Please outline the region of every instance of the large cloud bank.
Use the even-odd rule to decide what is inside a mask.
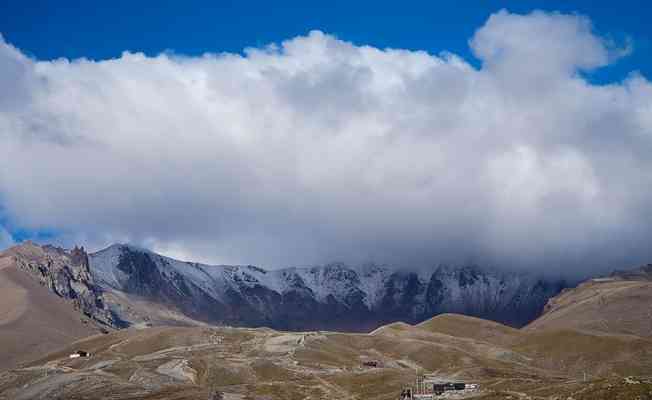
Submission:
[[[0,202],[12,224],[25,228],[56,230],[63,241],[81,241],[98,246],[114,241],[129,241],[174,254],[211,262],[254,263],[267,266],[365,260],[412,265],[453,261],[580,272],[652,260],[652,84],[635,73],[622,82],[596,86],[582,77],[584,73],[612,63],[628,51],[594,34],[589,20],[580,16],[537,12],[521,16],[502,11],[491,16],[468,43],[482,64],[479,69],[453,54],[440,55],[355,45],[317,31],[266,48],[245,50],[244,55],[210,54],[200,57],[127,53],[114,60],[33,60],[6,42],[0,43]]]

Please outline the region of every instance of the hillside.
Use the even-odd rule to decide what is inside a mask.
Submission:
[[[524,332],[511,344],[495,345],[486,341],[444,334],[427,328],[442,325],[440,321],[430,321],[420,327],[398,322],[382,327],[370,335],[319,331],[297,332],[281,332],[263,328],[195,327],[163,327],[140,330],[128,329],[80,340],[24,367],[0,375],[0,400],[15,400],[63,398],[72,400],[127,399],[211,399],[212,394],[222,393],[226,399],[258,400],[327,399],[394,400],[403,386],[413,382],[416,371],[434,373],[443,379],[463,380],[480,384],[480,390],[470,393],[474,398],[488,400],[515,398],[534,399],[570,398],[600,400],[637,398],[628,396],[633,393],[646,394],[652,386],[645,378],[628,378],[629,375],[652,376],[652,342],[646,339],[607,338],[576,333],[554,335]],[[92,358],[70,359],[66,356],[79,348],[91,352]],[[487,322],[476,319],[463,319],[468,328],[481,330]],[[377,368],[364,367],[362,363],[369,360],[378,362]]]
[[[44,286],[34,277],[19,268],[16,261],[16,248],[0,253],[0,350],[0,371],[12,367],[22,362],[32,360],[53,349],[62,346],[80,338],[99,333],[100,329],[92,322],[75,308],[75,304],[57,295]],[[37,258],[44,254],[35,246],[30,256]]]
[[[529,331],[562,330],[576,330],[595,333],[618,334],[625,334],[646,337],[652,336],[652,281],[642,280],[630,280],[610,278],[588,280],[574,289],[565,291],[550,300],[543,315],[528,325],[525,329]]]
[[[455,336],[468,338],[476,340],[484,341],[498,345],[502,345],[511,344],[523,334],[520,330],[498,323],[473,317],[455,314],[441,314],[421,323],[417,325],[418,328],[429,331]]]

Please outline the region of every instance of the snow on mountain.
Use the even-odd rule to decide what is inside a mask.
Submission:
[[[113,245],[103,250],[100,257],[92,257],[92,275],[96,283],[102,286],[116,289],[120,289],[120,280],[124,278],[124,274],[119,270],[115,268],[122,253],[122,248],[118,245]]]
[[[206,322],[258,326],[262,325],[283,329],[308,329],[312,328],[365,330],[383,323],[399,320],[415,323],[442,312],[456,312],[495,320],[518,326],[523,325],[537,317],[548,300],[567,285],[562,281],[548,280],[530,275],[485,270],[474,266],[440,266],[418,271],[399,269],[384,265],[368,264],[352,267],[338,262],[322,266],[268,270],[253,266],[215,266],[179,261],[130,245],[114,245],[90,255],[90,269],[95,281],[103,290],[172,307],[191,318]]]

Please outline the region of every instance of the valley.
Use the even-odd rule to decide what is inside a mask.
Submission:
[[[38,331],[42,346],[31,352],[31,342],[7,342],[5,371],[0,373],[0,400],[55,399],[90,400],[109,399],[224,399],[239,400],[306,399],[397,399],[402,389],[422,374],[433,374],[444,379],[477,383],[479,388],[464,395],[467,399],[647,399],[652,397],[652,334],[646,314],[652,301],[652,282],[645,271],[592,279],[549,298],[541,305],[542,314],[524,326],[509,326],[500,322],[457,313],[440,313],[424,320],[408,318],[373,327],[362,333],[330,328],[284,329],[265,327],[260,320],[218,320],[206,317],[211,303],[227,316],[237,317],[240,310],[278,312],[299,289],[311,294],[318,292],[314,282],[320,282],[322,294],[329,287],[326,305],[343,308],[342,314],[318,314],[326,323],[357,309],[349,294],[361,291],[360,269],[334,268],[269,272],[253,267],[212,267],[172,261],[142,250],[123,256],[119,251],[98,267],[98,253],[85,257],[82,249],[72,251],[28,244],[3,252],[2,267],[5,300],[0,317],[14,339]],[[450,269],[433,272],[450,297],[438,304],[456,304],[451,299],[461,299],[471,305],[488,303],[472,296],[491,290],[493,275],[479,275],[480,271],[461,268],[454,274],[455,280],[444,280]],[[386,299],[399,278],[385,271],[383,284],[362,293],[362,302],[372,293]],[[37,319],[48,326],[14,325],[22,316],[44,309]],[[203,286],[196,276],[201,270],[212,275]],[[307,311],[323,310],[314,296]],[[389,316],[397,304],[382,300],[377,303],[388,307]],[[68,358],[77,351],[91,353],[90,357]],[[423,303],[401,303],[406,311]],[[60,338],[49,330],[56,328],[68,334]],[[296,282],[300,278],[302,283],[281,287],[281,283]],[[461,398],[450,393],[441,398]],[[264,303],[270,296],[278,302]],[[335,289],[328,283],[341,282]],[[194,303],[199,298],[209,303]],[[241,326],[252,321],[254,326]]]
[[[441,377],[478,383],[480,389],[472,395],[480,399],[613,399],[612,394],[637,390],[648,396],[652,387],[648,377],[652,374],[652,341],[648,338],[551,330],[544,333],[531,333],[460,315],[447,314],[438,316],[418,326],[401,323],[390,324],[368,334],[318,331],[300,332],[280,332],[265,328],[197,327],[158,327],[139,330],[129,329],[79,340],[40,359],[0,375],[0,399],[209,399],[217,393],[228,399],[397,399],[402,387],[413,383],[417,373],[434,373]],[[67,355],[80,349],[91,352],[92,357],[71,359]],[[443,332],[460,325],[477,329],[451,335]],[[492,332],[485,340],[475,337],[483,328]],[[376,360],[379,366],[373,369],[362,364],[367,360]]]

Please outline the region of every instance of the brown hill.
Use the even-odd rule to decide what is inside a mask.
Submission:
[[[32,360],[47,352],[69,343],[77,339],[98,333],[98,328],[73,307],[72,303],[54,294],[26,272],[16,267],[15,249],[0,253],[0,370],[7,369],[25,361]]]
[[[627,375],[652,376],[652,341],[631,336],[593,335],[570,331],[525,332],[514,336],[515,343],[501,347],[481,340],[449,335],[406,324],[392,324],[369,334],[355,334],[324,332],[282,332],[261,328],[255,329],[220,327],[162,327],[139,330],[124,330],[80,340],[23,367],[0,375],[0,399],[50,399],[91,400],[107,398],[122,399],[210,399],[211,393],[220,392],[228,399],[380,399],[395,400],[402,386],[413,382],[416,373],[431,372],[444,379],[463,380],[480,384],[480,391],[468,394],[483,400],[517,398],[539,399],[568,398],[586,399],[583,393],[593,393],[595,400],[619,398],[619,393],[638,393],[652,387],[642,379],[636,388],[628,385]],[[91,352],[92,358],[68,359],[67,354],[79,349]],[[485,320],[463,320],[468,328],[482,329]],[[377,361],[377,367],[364,367],[363,362]],[[451,315],[443,318],[457,320],[457,316]]]
[[[525,331],[560,330],[576,330],[595,333],[618,334],[634,335],[644,337],[652,337],[652,281],[640,280],[628,280],[612,278],[601,278],[588,281],[574,289],[566,290],[550,300],[543,315],[528,325]]]
[[[495,322],[458,314],[441,314],[421,323],[415,326],[421,329],[453,336],[462,337],[492,343],[498,345],[507,345],[511,343],[523,333],[520,330]]]

